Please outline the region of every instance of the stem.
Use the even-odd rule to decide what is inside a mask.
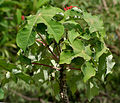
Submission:
[[[32,64],[45,66],[53,69],[60,70],[60,68],[54,67],[49,65],[37,63],[32,63]],[[72,70],[77,70],[82,71],[78,68],[72,68],[74,67],[70,68],[72,67],[68,68]]]
[[[56,55],[49,47],[47,43],[41,35],[39,32],[38,34],[43,41],[45,45],[54,57],[57,62],[58,59]]]
[[[11,92],[18,96],[23,98],[24,99],[28,101],[40,101],[41,103],[45,103],[45,101],[44,100],[39,98],[35,98],[29,97],[17,92],[18,91],[12,90],[10,90]]]
[[[59,86],[60,84],[60,91],[61,103],[69,103],[69,99],[67,94],[67,90],[66,77],[66,72],[64,66],[65,65],[61,65],[60,74],[60,78],[59,76],[60,82]]]
[[[43,46],[45,46],[45,42],[44,44],[40,39],[36,39],[36,41],[43,44]]]
[[[108,7],[106,1],[107,0],[102,0],[104,7],[108,14],[109,10],[108,12]]]
[[[37,63],[32,63],[32,64],[45,66],[53,69],[60,70],[60,68],[54,67],[49,65]]]
[[[68,68],[72,70],[77,70],[82,71],[78,68]]]
[[[117,1],[115,0],[113,0],[113,4],[116,5],[117,3]]]

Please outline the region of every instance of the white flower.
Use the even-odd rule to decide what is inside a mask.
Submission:
[[[21,70],[13,69],[12,70],[12,71],[14,74],[21,73]]]
[[[64,14],[62,12],[58,14],[60,14],[60,15],[64,16]]]
[[[76,14],[74,17],[75,18],[77,18]]]
[[[70,17],[69,16],[65,19],[68,20]]]
[[[7,79],[10,78],[10,72],[8,72],[7,71],[6,76]]]

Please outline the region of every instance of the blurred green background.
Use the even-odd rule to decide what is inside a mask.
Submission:
[[[113,54],[116,64],[113,69],[113,73],[109,75],[106,79],[107,83],[103,84],[103,88],[101,93],[92,100],[91,103],[120,103],[120,97],[119,99],[120,93],[120,86],[119,88],[120,82],[120,48],[120,0],[46,0],[46,6],[48,1],[50,5],[56,6],[54,7],[59,7],[64,10],[64,7],[69,6],[76,6],[82,9],[82,10],[90,12],[91,14],[100,16],[104,22],[104,26],[107,34],[105,40],[107,46],[111,51]],[[17,53],[19,49],[16,44],[16,37],[18,30],[20,26],[23,22],[23,20],[21,20],[21,15],[27,16],[31,14],[35,14],[40,7],[41,5],[41,0],[0,0],[0,58],[6,59],[9,62],[18,64],[17,63]],[[10,81],[4,86],[5,94],[5,95],[4,99],[0,100],[1,102],[20,103],[39,103],[38,97],[43,98],[39,101],[42,103],[47,103],[48,101],[52,103],[56,103],[58,99],[57,97],[54,98],[51,93],[52,89],[51,87],[45,85],[36,87],[33,85],[29,85],[24,82],[20,79],[17,83]],[[73,99],[71,96],[71,100],[75,103],[88,103],[82,83],[80,87],[81,89],[75,93],[75,97]],[[0,80],[1,82],[2,78],[6,76],[6,73],[0,72]]]

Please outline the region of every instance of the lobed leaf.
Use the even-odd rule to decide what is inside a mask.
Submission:
[[[108,55],[110,56],[106,57],[106,62],[107,60],[106,64],[107,66],[106,70],[107,69],[106,75],[109,73],[111,73],[111,70],[115,64],[116,63],[112,61],[113,56],[112,55]]]
[[[87,96],[89,101],[91,101],[94,97],[95,96],[99,94],[99,89],[97,85],[95,83],[89,82],[89,84],[87,86]]]
[[[100,19],[100,18],[96,16],[92,16],[90,13],[84,12],[83,13],[83,19],[88,23],[89,27],[90,33],[100,31],[104,29],[103,25],[103,21],[101,20]]]
[[[2,88],[0,88],[0,100],[3,99],[4,99],[4,92]]]
[[[0,69],[8,71],[10,71],[11,73],[12,69],[18,68],[13,64],[7,63],[4,59],[0,59]]]
[[[90,62],[86,62],[82,67],[82,71],[84,75],[84,79],[83,77],[84,82],[87,82],[91,77],[95,76],[96,72],[95,69]]]
[[[36,23],[43,23],[47,25],[48,27],[48,33],[54,37],[54,38],[57,42],[58,43],[60,39],[64,32],[64,26],[63,28],[62,24],[59,23],[51,20],[52,17],[58,12],[62,12],[62,10],[54,7],[46,7],[48,8],[44,8],[40,9],[36,15],[32,15],[28,17],[27,18],[27,23],[25,27],[20,30],[19,31],[17,35],[16,41],[18,46],[24,50],[25,51],[27,47],[31,45],[35,42],[35,38],[36,32],[31,32],[33,31],[33,27],[34,27]],[[58,26],[55,26],[56,25]]]
[[[76,30],[70,30],[72,31],[68,31],[68,38],[71,44],[73,42],[75,38],[79,36],[79,33],[77,32],[74,31]]]

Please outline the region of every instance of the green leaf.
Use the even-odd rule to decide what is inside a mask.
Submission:
[[[0,2],[0,6],[3,2],[4,4],[4,0],[1,0]]]
[[[51,21],[51,18],[58,12],[62,12],[62,10],[54,7],[46,7],[48,8],[43,8],[39,10],[37,14],[32,16],[32,15],[28,17],[27,18],[27,23],[25,27],[19,30],[18,34],[17,35],[16,41],[18,46],[24,50],[25,51],[27,47],[32,45],[35,41],[35,38],[36,32],[32,32],[33,30],[33,26],[37,23],[43,23],[47,25],[48,27],[48,33],[54,37],[57,42],[59,41],[64,32],[64,27],[62,26],[63,25],[54,21]]]
[[[92,58],[84,51],[86,50],[82,50],[82,51],[78,53],[74,53],[74,58],[77,57],[82,57],[86,60],[90,60]]]
[[[29,18],[28,23],[25,27],[20,30],[19,31],[17,35],[16,41],[18,46],[24,50],[25,51],[27,47],[32,45],[35,41],[36,32],[31,31],[33,30],[33,26],[34,26],[39,16],[39,15],[35,16],[31,16],[31,18]]]
[[[40,15],[38,20],[37,23],[45,23],[43,24],[47,25],[47,29],[48,33],[50,36],[50,37],[55,39],[57,43],[58,43],[62,36],[64,32],[64,26],[62,24],[55,21],[51,20],[52,17],[56,15],[55,14],[59,12],[64,12],[62,10],[57,8],[51,7],[47,8],[45,8],[38,11],[39,16]]]
[[[96,76],[103,81],[104,81],[104,78],[101,77],[105,77],[106,67],[106,57],[107,57],[105,53],[104,53],[99,59],[98,71]]]
[[[75,38],[79,36],[79,33],[77,32],[74,31],[76,30],[70,30],[72,31],[68,31],[68,38],[71,43],[73,42]]]
[[[87,46],[85,46],[85,50],[86,54],[88,54],[90,57],[92,54],[92,50],[90,48],[90,44]]]
[[[60,60],[59,64],[65,64],[63,63],[70,64],[72,59],[72,58],[74,54],[72,51],[62,51],[60,55]]]
[[[43,70],[44,78],[46,80],[48,80],[49,79],[48,75],[48,71],[47,70]]]
[[[100,18],[96,16],[92,16],[90,13],[84,12],[83,13],[83,19],[88,23],[89,27],[90,33],[100,31],[104,29],[103,25],[103,21],[101,20],[100,19]]]
[[[103,30],[99,31],[99,32],[102,38],[105,37],[106,33],[105,30]]]
[[[95,48],[96,52],[95,59],[98,61],[99,58],[102,54],[106,52],[107,48],[105,45],[105,43],[100,41],[96,41],[96,45]]]
[[[71,45],[73,49],[74,53],[74,57],[82,57],[86,60],[90,60],[91,57],[87,54],[86,53],[84,43],[83,45],[82,40],[78,39],[76,39],[76,41],[75,39]]]
[[[80,35],[80,37],[86,40],[90,40],[91,38],[98,37],[99,39],[99,36],[97,32],[90,33],[87,28],[85,32],[81,32]]]
[[[73,95],[74,95],[75,91],[76,93],[77,87],[77,81],[81,80],[80,79],[80,76],[79,78],[80,75],[75,75],[75,73],[71,70],[72,71],[67,71],[66,74],[66,80],[69,87]],[[77,73],[78,73],[78,72],[77,71]]]
[[[60,64],[65,64],[63,63],[70,64],[71,62],[71,60],[77,57],[82,57],[86,60],[90,60],[91,58],[89,55],[93,54],[92,53],[91,49],[90,51],[90,46],[86,46],[86,48],[80,39],[77,39],[73,41],[72,44],[70,44],[73,49],[73,51],[71,50],[66,51],[62,51],[60,55]]]
[[[80,12],[81,13],[80,11],[79,13],[80,9],[78,10],[72,10],[74,9],[65,11],[65,19],[68,17],[81,16]]]
[[[21,54],[19,57],[20,62],[24,64],[30,65],[31,63],[31,59],[28,58]]]
[[[54,38],[56,41],[58,43],[62,36],[64,32],[64,26],[61,24],[57,22],[53,21],[48,21],[46,24],[48,28],[47,30],[49,35],[50,33],[50,37]]]
[[[29,84],[30,84],[32,79],[31,78],[29,75],[22,73],[18,73],[14,75],[16,76],[24,81]]]
[[[84,79],[83,77],[85,83],[86,82],[92,77],[95,76],[96,72],[95,69],[90,62],[86,62],[82,67],[82,71],[84,75]]]
[[[4,92],[2,88],[0,88],[0,100],[3,99],[4,99]]]
[[[17,18],[17,22],[19,25],[21,21],[21,17],[22,15],[20,9],[17,9],[16,14]]]
[[[111,70],[115,64],[116,63],[112,61],[113,56],[112,55],[110,55],[107,57],[106,58],[107,63],[106,61],[107,66],[107,70],[106,75],[112,72],[111,71]]]
[[[72,66],[76,68],[81,68],[81,67],[85,61],[82,57],[76,57],[78,58],[74,58],[71,63]]]
[[[17,67],[13,64],[7,63],[4,59],[0,59],[0,69],[8,71],[10,71],[11,73],[12,69],[16,69]]]
[[[102,80],[103,82],[104,80],[104,78],[102,77],[104,77],[108,74],[112,72],[113,71],[111,71],[115,64],[116,63],[112,61],[113,56],[112,55],[110,52],[106,52],[108,53],[104,53],[99,59],[99,62],[98,71],[96,76]]]
[[[99,93],[99,89],[97,85],[95,83],[89,82],[89,84],[87,86],[87,95],[89,102],[94,98],[94,96],[98,95]]]
[[[58,82],[54,80],[52,83],[53,88],[54,92],[54,95],[58,95],[60,93],[60,89],[59,84]]]
[[[37,7],[38,5],[38,8],[48,3],[50,0],[39,0],[38,3]]]
[[[74,43],[73,41],[71,45],[75,53],[78,53],[82,51],[83,49],[84,51],[84,43],[83,45],[82,40],[78,39],[76,39],[75,41],[74,39]]]

